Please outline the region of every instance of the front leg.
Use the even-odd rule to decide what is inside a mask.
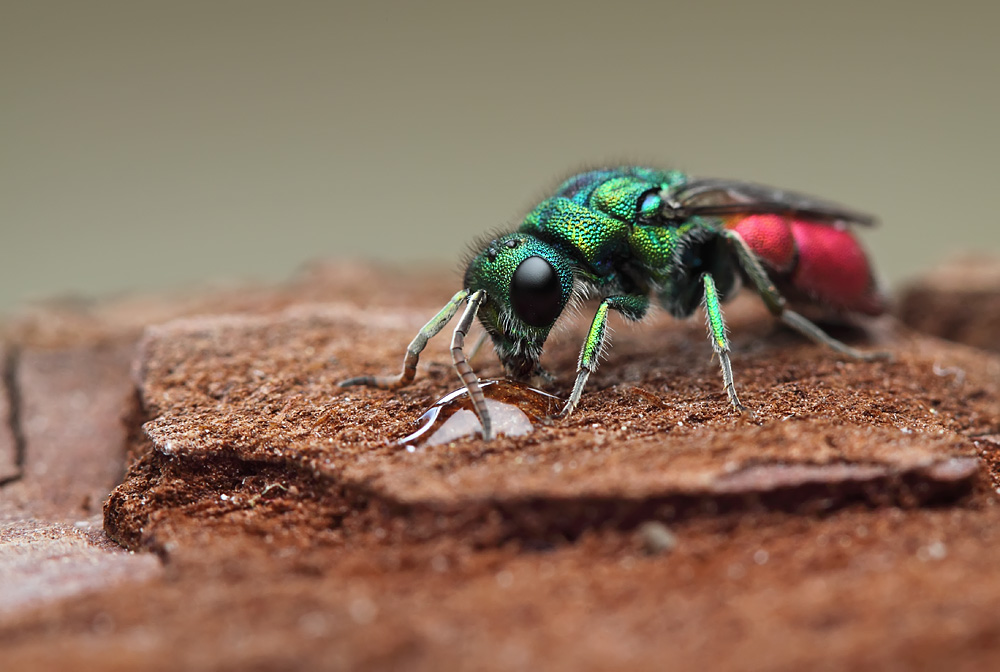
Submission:
[[[601,302],[594,317],[587,337],[581,350],[575,383],[569,399],[560,414],[560,418],[569,415],[579,403],[583,389],[591,373],[596,370],[600,356],[606,344],[608,311],[612,309],[616,310],[631,320],[640,320],[649,308],[649,298],[645,295],[620,295],[606,298]]]
[[[402,371],[397,375],[375,376],[360,376],[348,379],[339,383],[340,388],[358,385],[371,386],[386,389],[394,389],[402,387],[412,382],[415,376],[420,353],[426,346],[428,340],[440,332],[454,316],[460,306],[469,296],[469,289],[463,289],[455,294],[445,307],[424,326],[408,346],[404,359]]]
[[[468,303],[453,334],[451,350],[453,358],[454,367],[466,388],[475,412],[481,423],[483,441],[490,441],[492,437],[492,425],[485,398],[480,385],[478,378],[468,362],[464,350],[464,339],[481,305],[488,298],[484,290],[478,290],[468,296]]]

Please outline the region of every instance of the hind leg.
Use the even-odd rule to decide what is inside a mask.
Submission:
[[[753,284],[756,291],[772,314],[783,323],[812,340],[851,358],[867,361],[890,359],[892,354],[885,352],[862,352],[826,334],[822,329],[800,314],[787,307],[787,302],[778,291],[755,255],[740,235],[732,230],[727,230],[722,234],[736,252],[741,266]]]

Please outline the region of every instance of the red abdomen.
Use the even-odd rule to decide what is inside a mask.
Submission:
[[[744,217],[729,225],[740,235],[759,258],[779,286],[785,286],[817,303],[842,311],[878,315],[886,310],[885,298],[881,295],[864,251],[847,226],[842,225],[790,219],[777,215],[763,214]]]

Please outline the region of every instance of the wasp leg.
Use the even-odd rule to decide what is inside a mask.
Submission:
[[[865,361],[892,360],[892,354],[884,351],[865,352],[856,349],[828,335],[819,327],[797,312],[786,309],[779,317],[783,323],[815,341],[851,358]]]
[[[339,383],[340,388],[358,385],[372,386],[385,389],[394,389],[402,387],[412,382],[415,376],[419,355],[425,347],[429,339],[441,331],[453,317],[462,303],[469,296],[469,290],[463,289],[456,294],[418,333],[409,345],[407,349],[401,373],[397,375],[379,376],[361,376],[348,379]]]
[[[714,279],[711,275],[706,273],[702,277],[704,288],[704,306],[710,339],[715,351],[719,356],[725,391],[732,406],[740,413],[750,413],[740,401],[736,392],[729,354],[730,350],[719,296]]]
[[[591,373],[596,370],[599,358],[606,343],[608,310],[615,309],[630,320],[640,320],[649,308],[649,297],[644,295],[620,295],[609,297],[603,300],[598,308],[580,354],[576,380],[569,399],[560,413],[560,418],[569,415],[579,403],[583,389]]]
[[[468,297],[468,304],[459,321],[454,332],[451,349],[455,369],[462,380],[467,390],[475,411],[480,420],[482,428],[482,436],[485,442],[492,439],[491,422],[485,398],[476,375],[467,361],[463,348],[465,337],[480,306],[486,298],[486,292],[479,290]]]
[[[788,308],[785,300],[771,281],[758,259],[740,235],[731,229],[722,233],[733,245],[737,253],[741,266],[747,274],[761,298],[772,314],[782,322],[815,342],[826,346],[850,358],[866,361],[891,359],[891,354],[886,352],[862,352],[830,336],[804,316]]]

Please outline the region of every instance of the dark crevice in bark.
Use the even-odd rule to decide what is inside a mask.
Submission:
[[[21,407],[22,401],[17,376],[20,357],[19,348],[9,345],[2,365],[2,384],[5,390],[9,407],[8,426],[14,442],[16,474],[0,480],[0,487],[16,481],[22,477],[26,458],[26,440],[21,423]]]

